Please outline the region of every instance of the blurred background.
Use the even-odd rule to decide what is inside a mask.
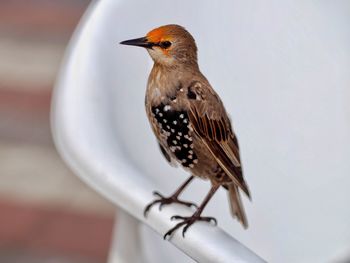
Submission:
[[[86,0],[0,0],[0,161],[0,262],[9,263],[43,263],[49,262],[72,263],[84,262],[89,263],[105,262],[108,254],[114,217],[114,207],[91,190],[76,177],[71,172],[62,161],[55,150],[50,133],[49,117],[51,93],[65,48],[74,29],[90,1]]]

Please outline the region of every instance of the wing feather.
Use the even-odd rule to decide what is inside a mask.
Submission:
[[[195,132],[209,150],[220,166],[231,179],[233,183],[242,189],[250,199],[250,194],[247,186],[244,180],[242,172],[239,154],[239,149],[237,140],[232,130],[229,119],[226,113],[222,103],[217,95],[213,91],[209,89],[205,100],[190,100],[190,108],[188,112],[190,122]],[[192,92],[196,92],[197,91],[192,88]],[[200,94],[203,94],[203,90],[201,90]]]

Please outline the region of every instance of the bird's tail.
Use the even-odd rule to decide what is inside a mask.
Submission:
[[[231,212],[234,218],[235,216],[245,229],[248,228],[248,224],[246,216],[239,191],[238,187],[236,185],[232,184],[231,183],[228,187],[228,192],[230,204]]]

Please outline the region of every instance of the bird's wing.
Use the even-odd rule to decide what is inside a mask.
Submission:
[[[192,128],[209,150],[220,166],[232,180],[234,184],[241,188],[250,199],[250,194],[243,177],[239,153],[239,148],[237,139],[231,127],[230,121],[219,97],[208,85],[200,83],[196,83],[189,86],[188,90],[189,106],[188,114]]]

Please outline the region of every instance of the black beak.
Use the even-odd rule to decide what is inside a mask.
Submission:
[[[120,42],[120,44],[127,45],[137,46],[147,48],[151,48],[155,45],[153,43],[149,42],[148,41],[146,37],[140,37],[142,38],[133,39]]]

